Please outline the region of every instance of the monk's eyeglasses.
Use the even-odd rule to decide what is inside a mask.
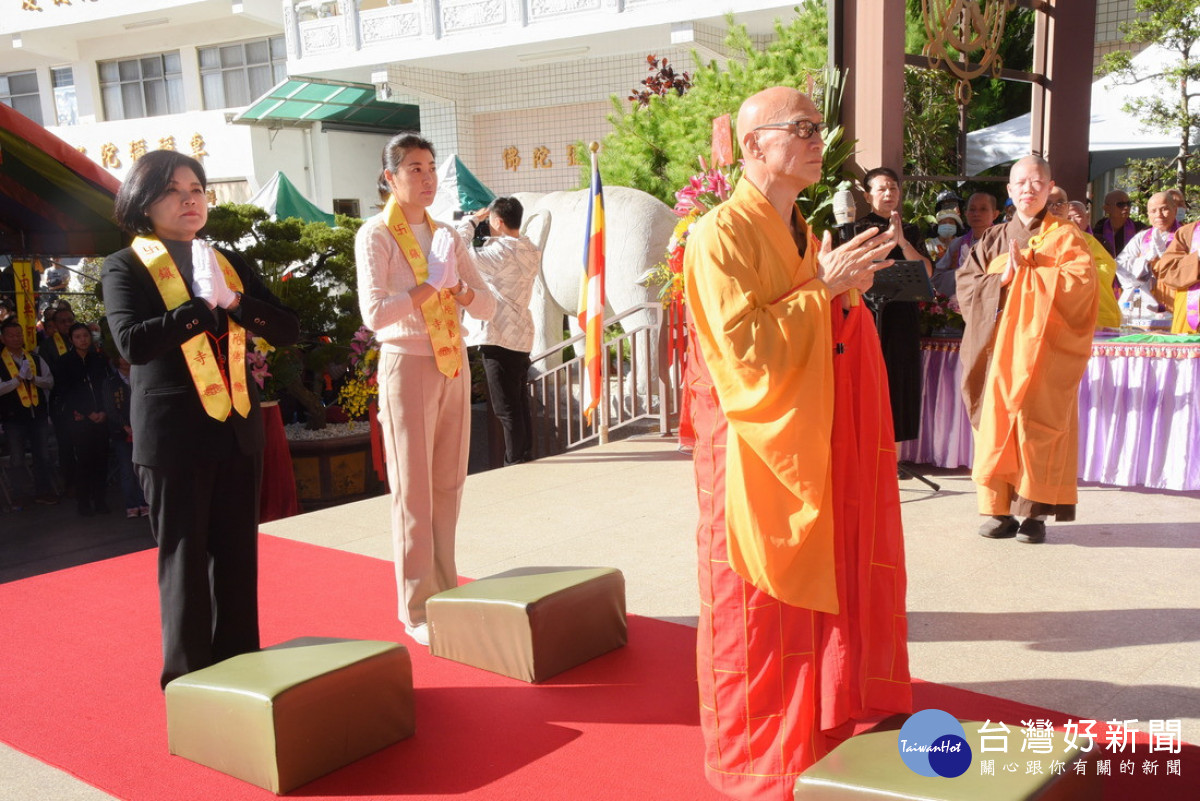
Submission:
[[[798,119],[793,121],[764,124],[755,128],[750,132],[755,132],[766,129],[776,129],[787,130],[802,140],[810,139],[814,134],[818,134],[827,127],[823,122],[816,122],[806,119]]]

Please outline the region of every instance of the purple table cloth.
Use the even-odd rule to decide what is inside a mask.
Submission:
[[[1146,344],[1096,342],[1080,390],[1079,419],[1079,479],[1104,484],[1174,490],[1200,490],[1200,345]],[[923,400],[920,438],[901,444],[901,460],[954,468],[972,465],[973,448],[971,428],[960,393],[961,373],[957,340],[926,339],[922,343]]]

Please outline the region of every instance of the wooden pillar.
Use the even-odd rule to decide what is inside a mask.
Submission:
[[[860,176],[868,170],[878,166],[890,167],[899,173],[903,172],[903,114],[905,3],[876,0],[833,0],[831,11],[840,15],[840,23],[841,45],[838,49],[848,72],[843,102],[843,121],[848,139],[858,139],[857,152],[851,159]]]
[[[1089,178],[1089,152],[1091,86],[1094,80],[1093,67],[1093,53],[1095,37],[1096,7],[1094,0],[1053,0],[1045,12],[1045,87],[1042,93],[1042,133],[1043,155],[1050,163],[1054,180],[1073,199],[1084,199]]]

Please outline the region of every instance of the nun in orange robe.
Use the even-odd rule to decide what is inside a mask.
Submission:
[[[685,288],[690,327],[687,381],[696,436],[694,464],[701,518],[697,531],[701,604],[698,629],[698,671],[706,776],[718,790],[740,799],[786,799],[800,773],[853,731],[853,723],[910,710],[904,563],[894,444],[886,380],[875,324],[864,305],[844,313],[817,276],[817,243],[797,210],[794,220],[797,240],[757,187],[744,178],[730,199],[700,220],[685,253]]]

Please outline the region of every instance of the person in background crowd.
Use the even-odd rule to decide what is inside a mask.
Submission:
[[[1174,233],[1179,227],[1175,212],[1174,201],[1168,193],[1160,192],[1151,196],[1147,204],[1147,213],[1152,227],[1138,232],[1126,244],[1117,257],[1117,279],[1124,293],[1136,288],[1140,290],[1143,308],[1153,312],[1160,311],[1162,306],[1172,305],[1174,301],[1174,290],[1159,291],[1155,278],[1155,265],[1170,243]]]
[[[1080,229],[1089,247],[1089,251],[1095,263],[1099,280],[1099,303],[1096,324],[1097,328],[1119,328],[1121,324],[1121,316],[1115,293],[1106,290],[1113,284],[1117,268],[1116,260],[1107,252],[1102,243],[1080,225],[1080,220],[1086,221],[1086,205],[1078,201],[1068,201],[1064,205],[1055,207],[1055,214],[1062,216],[1062,209],[1065,208],[1066,219]],[[1062,187],[1055,186],[1051,196],[1060,196],[1064,201],[1068,197]]]
[[[1200,224],[1193,222],[1180,227],[1174,232],[1171,242],[1153,267],[1159,290],[1165,293],[1174,293],[1169,299],[1173,315],[1171,333],[1180,334],[1193,334],[1200,331],[1200,236],[1196,233]]]
[[[995,196],[987,192],[975,192],[968,198],[966,219],[969,229],[965,234],[953,240],[941,258],[937,261],[932,279],[933,286],[939,293],[949,298],[954,298],[957,292],[956,281],[956,272],[965,261],[972,246],[995,221],[997,216],[997,202]]]
[[[1175,204],[1176,212],[1176,222],[1180,225],[1186,224],[1189,208],[1184,194],[1178,188],[1172,188],[1165,190]]]
[[[104,407],[104,388],[108,375],[107,359],[94,348],[91,331],[85,323],[76,323],[69,330],[68,339],[73,348],[58,359],[53,366],[56,403],[67,421],[68,441],[59,443],[60,448],[70,448],[76,468],[76,497],[78,512],[86,516],[109,511],[106,500],[108,453],[108,429]]]
[[[474,222],[487,221],[490,233],[479,248],[466,248],[467,253],[497,300],[495,315],[466,337],[468,346],[480,346],[488,387],[489,402],[502,427],[505,446],[504,465],[530,461],[532,457],[532,428],[528,386],[529,358],[534,339],[534,323],[530,307],[534,283],[540,267],[541,253],[529,239],[519,233],[524,209],[516,198],[502,196],[460,224],[459,231],[467,240],[474,237]]]
[[[951,209],[943,209],[936,212],[936,236],[928,239],[924,242],[926,252],[930,260],[936,262],[946,253],[952,241],[961,235],[962,229],[962,221],[958,213]]]
[[[974,460],[972,475],[977,487],[980,514],[987,517],[977,533],[988,538],[1016,537],[1022,543],[1042,543],[1045,538],[1045,518],[1053,513],[1060,522],[1074,520],[1077,499],[1078,389],[1090,356],[1098,304],[1099,278],[1084,235],[1075,226],[1046,212],[1047,198],[1054,187],[1048,162],[1032,155],[1018,160],[1011,170],[1008,189],[1017,210],[1013,221],[990,229],[973,249],[958,276],[958,297],[966,325],[961,351],[964,397],[974,431]],[[1019,525],[1014,515],[1026,518]]]
[[[118,354],[114,358],[114,369],[110,373],[106,382],[104,394],[105,410],[112,447],[115,454],[127,519],[150,515],[150,510],[136,476],[132,460],[133,446],[133,433],[130,409],[132,394],[130,383],[130,363]]]
[[[53,306],[48,307],[44,319],[50,323],[44,330],[43,339],[39,347],[39,353],[52,367],[55,361],[70,350],[69,331],[76,321],[72,308],[64,301],[60,301]]]
[[[27,449],[32,452],[33,484],[30,493],[37,503],[51,505],[58,502],[54,489],[49,451],[49,393],[54,381],[49,365],[37,353],[24,350],[24,331],[14,315],[0,323],[0,419],[7,441],[10,457],[10,473],[14,486],[26,479],[25,458]]]
[[[56,388],[50,392],[50,420],[53,427],[59,473],[64,493],[68,497],[76,494],[77,467],[74,450],[71,446],[71,417],[63,409],[59,393]],[[71,347],[69,332],[75,321],[75,314],[68,303],[60,301],[49,309],[49,324],[38,347],[39,354],[53,370],[61,357],[69,352]]]
[[[1011,221],[1014,217],[1016,209],[1010,197],[1009,199],[1006,199],[1003,212],[1006,223]]]
[[[120,229],[134,238],[131,246],[109,256],[102,267],[102,284],[110,331],[119,354],[131,363],[131,420],[134,465],[150,507],[151,531],[158,545],[158,576],[163,648],[162,687],[177,677],[259,648],[257,547],[264,429],[256,384],[250,377],[245,355],[251,336],[260,336],[277,346],[294,344],[299,337],[299,318],[275,297],[241,255],[216,249],[198,235],[207,221],[206,174],[198,160],[172,150],[154,150],[136,160],[115,198],[114,213]]]
[[[59,293],[65,292],[69,289],[70,273],[63,265],[50,260],[42,275],[42,284],[41,301],[48,303],[57,303]]]
[[[1080,230],[1094,237],[1092,226],[1091,227],[1087,204],[1081,201],[1069,201],[1067,211],[1067,217],[1071,222],[1075,223]]]
[[[919,308],[917,302],[889,302],[879,313],[879,333],[887,371],[895,437],[897,442],[918,438],[920,429],[921,391],[920,329]],[[863,218],[882,228],[889,227],[891,214],[900,210],[902,196],[899,181],[894,171],[888,168],[876,168],[865,173],[864,184],[872,212]],[[920,248],[912,244],[919,235],[916,226],[906,224],[887,258],[920,261],[932,277],[932,264]]]
[[[1118,189],[1110,192],[1105,196],[1103,208],[1105,215],[1093,227],[1094,235],[1104,244],[1105,248],[1114,258],[1118,257],[1126,245],[1137,232],[1144,230],[1148,227],[1145,223],[1131,218],[1130,213],[1132,204],[1127,193],[1123,190]]]
[[[394,135],[383,150],[383,176],[390,191],[383,212],[366,220],[356,235],[358,293],[363,321],[381,343],[379,369],[379,415],[392,497],[391,518],[398,597],[398,615],[408,635],[422,646],[430,644],[424,604],[431,595],[456,586],[455,535],[468,458],[470,382],[461,330],[462,308],[481,321],[492,318],[497,302],[464,251],[465,245],[452,230],[433,221],[425,210],[433,202],[438,184],[433,146],[414,132]]]

